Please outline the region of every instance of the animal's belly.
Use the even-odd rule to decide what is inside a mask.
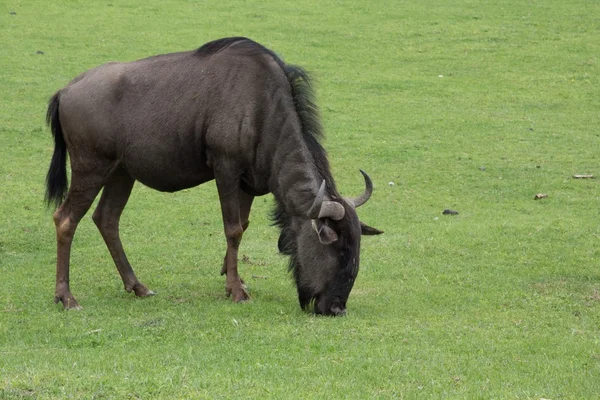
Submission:
[[[126,162],[126,168],[133,178],[147,186],[159,191],[168,192],[173,192],[193,187],[214,179],[213,170],[205,166],[178,161],[168,162],[156,162],[139,160],[136,162]]]
[[[135,179],[147,186],[159,191],[166,192],[173,192],[197,186],[215,178],[212,173],[204,173],[206,174],[195,175],[191,175],[172,177],[165,176],[161,174],[150,176],[134,176]]]

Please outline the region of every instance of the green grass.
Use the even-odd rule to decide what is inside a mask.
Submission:
[[[576,172],[599,175],[600,3],[588,0],[520,2],[515,0],[435,2],[213,2],[136,0],[125,2],[54,1],[6,2],[0,5],[0,141],[0,399],[118,398],[531,398],[568,399],[597,398],[600,392],[600,253],[598,249],[600,210],[598,180],[573,180]],[[284,257],[276,252],[277,231],[267,219],[273,200],[268,196],[256,200],[241,251],[247,258],[239,266],[250,287],[252,302],[234,305],[224,296],[224,279],[218,274],[225,247],[214,183],[175,194],[161,194],[137,184],[122,221],[122,237],[137,276],[159,295],[142,301],[126,293],[99,234],[89,217],[80,224],[73,247],[71,276],[72,290],[85,310],[65,313],[54,302],[55,237],[50,211],[43,207],[43,181],[52,151],[51,135],[43,123],[48,97],[82,71],[110,60],[132,60],[154,54],[194,48],[211,39],[235,35],[248,36],[277,51],[283,58],[314,72],[327,138],[325,143],[340,190],[351,196],[363,190],[359,167],[370,173],[377,187],[370,202],[358,211],[365,222],[385,231],[384,236],[363,238],[362,265],[345,318],[319,318],[300,311]],[[458,216],[441,215],[445,207],[460,211]],[[548,198],[534,202],[535,193],[548,193]]]

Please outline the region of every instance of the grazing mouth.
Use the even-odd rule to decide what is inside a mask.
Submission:
[[[346,302],[342,301],[338,298],[332,298],[328,299],[321,295],[317,295],[315,299],[314,306],[314,313],[319,315],[336,316],[343,316],[347,314],[346,307]]]
[[[310,311],[311,307],[314,314],[330,316],[342,316],[346,315],[346,302],[337,296],[328,297],[325,293],[321,293],[313,294],[305,290],[299,290],[299,300],[301,308],[306,311]]]

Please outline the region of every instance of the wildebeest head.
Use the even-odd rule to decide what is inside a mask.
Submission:
[[[360,197],[353,199],[346,198],[328,199],[324,194],[326,185],[324,181],[306,218],[293,218],[283,225],[278,247],[282,253],[290,255],[290,265],[296,281],[300,305],[304,310],[314,303],[314,313],[328,315],[344,315],[346,311],[346,304],[359,269],[361,235],[373,235],[383,233],[360,222],[355,209],[365,203],[372,193],[372,183],[367,174],[361,171],[365,179],[366,190]]]

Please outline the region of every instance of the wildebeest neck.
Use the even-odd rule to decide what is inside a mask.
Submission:
[[[286,212],[297,215],[305,215],[313,201],[322,181],[326,181],[328,197],[337,197],[335,184],[331,174],[326,152],[320,143],[322,132],[318,107],[316,106],[309,76],[302,68],[291,65],[281,65],[290,85],[294,109],[294,117],[288,119],[286,127],[288,131],[283,133],[278,141],[273,159],[273,176],[277,177],[271,184],[271,189],[278,201],[286,205]]]
[[[272,167],[278,171],[272,174],[272,184],[271,189],[278,202],[283,204],[287,213],[294,216],[305,216],[314,200],[320,185],[324,178],[329,185],[333,187],[333,181],[328,171],[322,171],[316,166],[315,155],[311,154],[309,149],[301,142],[295,144],[291,144],[289,139],[283,148],[278,149],[274,158]]]

